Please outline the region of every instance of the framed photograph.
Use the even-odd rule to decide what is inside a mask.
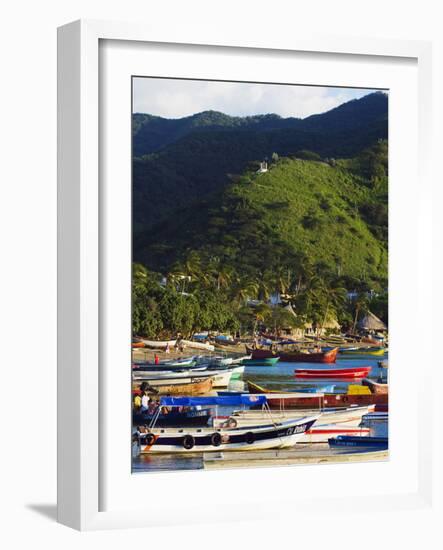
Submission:
[[[427,84],[430,78],[430,46],[426,43],[298,36],[278,43],[216,37],[208,44],[185,36],[163,37],[137,25],[84,21],[59,28],[59,91],[59,318],[58,453],[59,521],[79,530],[232,520],[232,497],[235,492],[236,519],[285,518],[295,507],[305,513],[326,513],[331,506],[371,508],[375,500],[388,509],[431,505],[430,435],[424,417],[431,370],[417,378],[414,339],[424,330],[419,320],[430,316],[421,297],[427,293],[425,271],[429,222],[425,196],[430,185],[427,172],[430,108]],[[155,499],[139,499],[142,494],[155,495]]]

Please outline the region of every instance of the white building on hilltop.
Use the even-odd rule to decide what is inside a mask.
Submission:
[[[262,161],[261,163],[260,161],[260,167],[257,171],[257,173],[264,173],[268,171],[268,166],[266,161]]]

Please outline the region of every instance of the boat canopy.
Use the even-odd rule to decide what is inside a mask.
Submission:
[[[212,406],[233,406],[246,405],[253,406],[262,405],[267,402],[266,396],[262,395],[230,395],[228,396],[191,397],[161,397],[160,402],[162,406]]]

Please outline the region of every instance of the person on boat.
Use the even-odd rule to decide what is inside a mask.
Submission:
[[[157,404],[154,400],[150,400],[148,408],[148,414],[152,415],[156,412],[157,408]]]
[[[142,400],[140,395],[138,394],[136,394],[134,398],[134,407],[135,411],[139,411],[142,405]]]
[[[159,358],[157,354],[155,354],[154,359],[154,364],[157,365],[159,364]]]
[[[145,389],[141,398],[141,412],[149,411],[148,410],[149,408],[150,398],[147,390]]]

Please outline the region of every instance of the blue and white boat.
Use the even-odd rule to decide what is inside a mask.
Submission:
[[[365,436],[367,437],[356,436],[340,435],[336,437],[328,439],[329,446],[332,448],[355,448],[356,450],[375,451],[388,449],[388,437],[379,437]]]
[[[256,450],[293,447],[314,424],[320,416],[320,414],[278,422],[269,421],[253,426],[243,427],[203,428],[170,428],[150,427],[146,433],[137,433],[139,449],[141,454],[162,453],[196,453],[217,451]],[[165,397],[161,399],[161,405],[171,407],[194,406],[241,406],[264,405],[267,397],[260,395],[240,395],[238,396],[212,397]]]

